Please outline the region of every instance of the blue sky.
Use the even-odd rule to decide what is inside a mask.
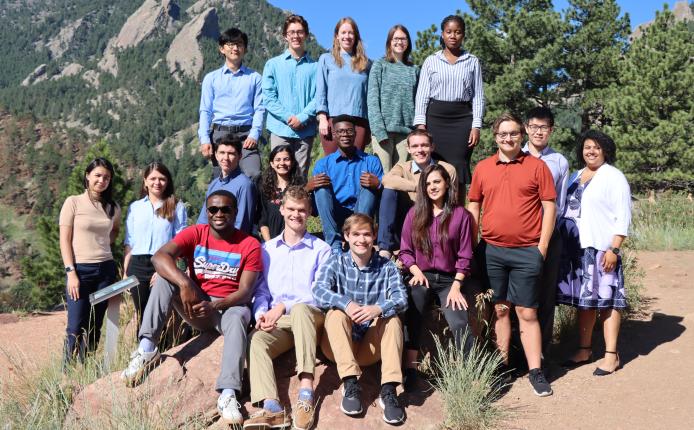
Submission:
[[[438,25],[442,18],[458,9],[469,12],[466,1],[435,0],[345,0],[338,2],[330,2],[323,0],[268,0],[271,4],[304,16],[308,20],[311,32],[317,37],[319,43],[325,47],[331,47],[334,25],[341,16],[351,16],[356,20],[365,43],[368,57],[377,58],[383,55],[385,41],[389,28],[398,22],[406,26],[414,39],[417,31],[425,29],[434,23]],[[672,10],[676,0],[618,0],[623,13],[628,12],[633,27],[655,18],[655,10],[661,10],[666,2]],[[555,8],[560,11],[567,8],[568,0],[554,0]]]

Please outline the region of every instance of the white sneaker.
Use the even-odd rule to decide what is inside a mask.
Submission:
[[[220,395],[217,402],[217,407],[222,420],[227,424],[236,425],[243,424],[243,416],[239,410],[241,406],[234,395]]]
[[[127,386],[131,386],[135,385],[143,379],[147,371],[157,362],[160,357],[160,354],[158,348],[151,352],[144,352],[138,347],[131,355],[129,365],[121,374],[121,379],[125,380]]]

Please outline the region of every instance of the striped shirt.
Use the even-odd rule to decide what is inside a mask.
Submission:
[[[414,125],[426,125],[426,111],[430,100],[454,102],[471,102],[473,117],[472,127],[481,128],[484,110],[484,93],[481,67],[478,58],[465,51],[459,56],[454,64],[450,64],[442,51],[438,51],[425,60],[420,73],[420,78],[416,96]]]
[[[331,258],[320,267],[313,285],[313,295],[318,307],[326,309],[337,308],[345,311],[350,302],[354,302],[360,305],[377,305],[381,307],[383,317],[388,318],[407,309],[407,294],[398,269],[392,261],[384,258],[374,252],[367,266],[359,269],[352,257],[351,252],[347,251]]]

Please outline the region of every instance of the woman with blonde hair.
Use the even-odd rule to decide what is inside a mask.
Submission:
[[[322,146],[326,155],[335,152],[337,148],[337,144],[332,135],[332,125],[331,118],[341,115],[350,115],[354,120],[356,137],[355,146],[362,151],[371,139],[371,133],[367,117],[367,95],[369,71],[371,66],[371,61],[367,58],[356,22],[350,17],[340,18],[335,27],[333,45],[331,52],[321,55],[318,62],[318,72],[316,82],[316,109]]]

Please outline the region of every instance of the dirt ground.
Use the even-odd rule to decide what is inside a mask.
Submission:
[[[646,274],[643,280],[648,307],[642,317],[624,322],[619,339],[619,351],[623,367],[611,376],[599,378],[592,375],[596,364],[590,364],[568,372],[555,365],[550,367],[554,396],[539,398],[532,393],[527,377],[519,378],[499,403],[509,414],[501,429],[691,429],[694,416],[691,397],[694,392],[694,287],[694,251],[681,252],[643,252],[639,254],[639,264]],[[31,369],[40,366],[54,354],[60,354],[66,318],[64,312],[17,318],[13,315],[0,315],[0,379],[4,380],[16,370],[16,366],[7,357],[6,353],[19,358]],[[594,352],[599,359],[604,349],[601,333],[597,331],[594,340]],[[558,355],[558,362],[565,357]]]

